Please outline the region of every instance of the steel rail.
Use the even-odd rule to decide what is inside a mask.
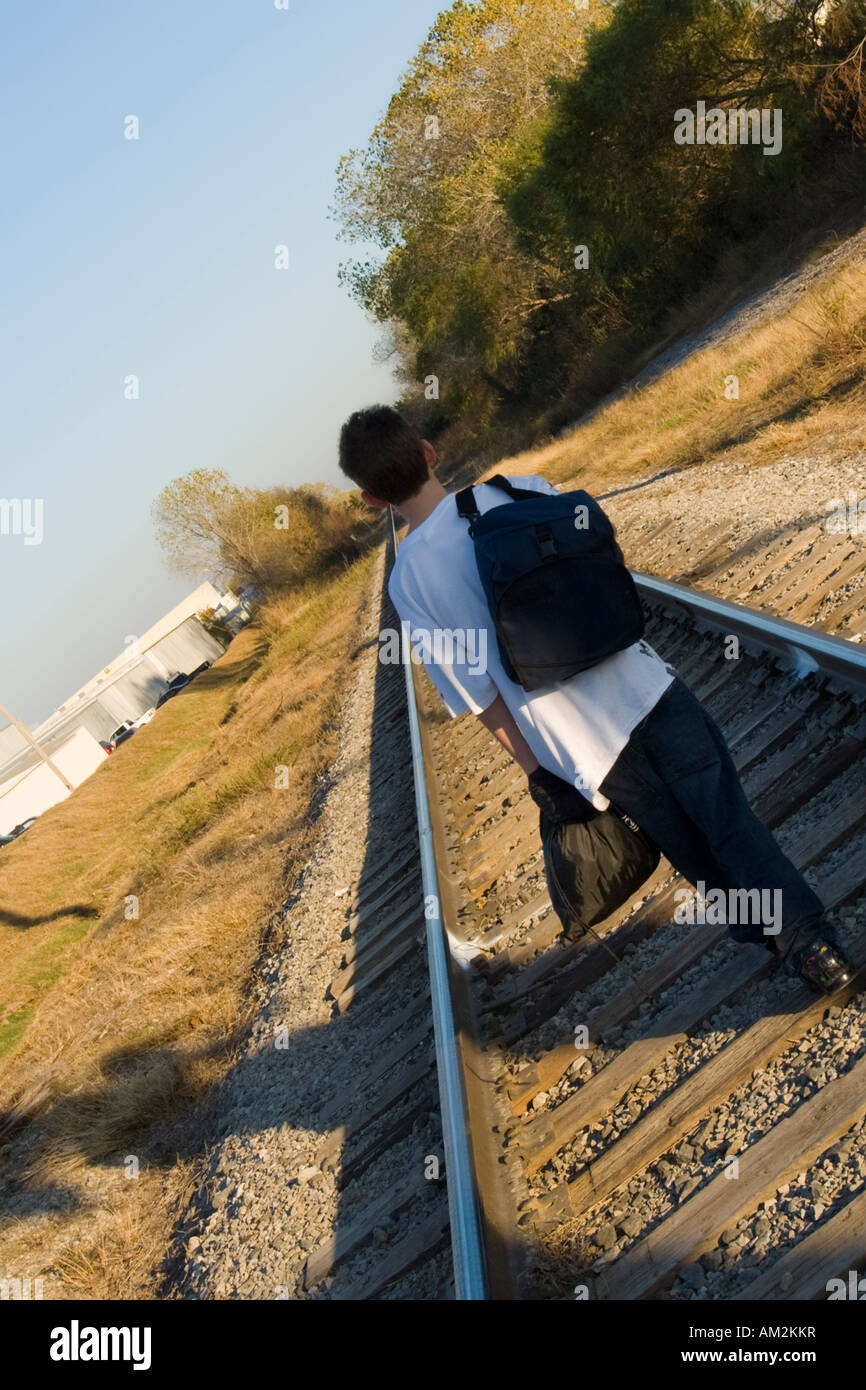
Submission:
[[[799,676],[814,672],[841,679],[847,687],[854,685],[866,689],[866,647],[760,610],[753,609],[683,584],[632,571],[638,590],[647,597],[654,596],[667,605],[680,605],[692,615],[754,643],[765,651],[769,649],[787,661]]]
[[[467,1103],[449,973],[449,950],[441,910],[441,900],[414,682],[412,661],[403,654],[420,854],[429,972],[445,1162],[456,1299],[463,1301],[479,1301],[488,1299],[488,1280]],[[398,550],[393,510],[389,508],[395,557]]]

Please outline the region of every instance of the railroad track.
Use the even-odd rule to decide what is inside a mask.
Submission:
[[[449,720],[424,672],[388,667],[384,710],[413,740],[417,830],[409,816],[379,881],[360,956],[345,960],[332,992],[343,1010],[362,987],[370,1009],[398,988],[422,1059],[411,1070],[400,1062],[407,1048],[385,1025],[377,1074],[392,1078],[365,1107],[381,1120],[413,1095],[429,1107],[430,1095],[417,1089],[436,1063],[448,1183],[423,1220],[412,1216],[411,1182],[390,1203],[408,1225],[349,1296],[378,1297],[451,1242],[455,1284],[442,1274],[434,1296],[468,1298],[825,1298],[827,1281],[860,1269],[866,1256],[866,856],[866,649],[674,582],[637,575],[648,615],[648,638],[698,695],[724,730],[753,806],[815,886],[840,926],[858,973],[829,1001],[779,973],[766,950],[729,944],[724,927],[681,925],[672,916],[680,880],[665,860],[637,898],[597,929],[603,942],[565,948],[546,892],[536,809],[526,792],[524,776],[472,718]],[[832,569],[826,536],[783,536],[771,559],[742,557],[760,599],[793,594],[815,614]],[[390,1207],[388,1198],[354,1225],[351,1248],[363,1246]],[[855,624],[863,603],[842,592],[842,621]],[[432,973],[429,993],[419,935],[421,902]],[[854,552],[845,545],[835,572],[850,581]],[[729,584],[736,583],[736,564],[719,559]],[[321,1277],[322,1260],[313,1255],[310,1278]],[[342,1257],[335,1245],[327,1269]]]

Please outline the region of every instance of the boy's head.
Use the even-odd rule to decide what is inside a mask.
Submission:
[[[361,488],[364,500],[372,505],[399,505],[417,494],[429,479],[436,459],[435,451],[398,411],[389,406],[377,405],[353,413],[342,427],[339,445],[339,463],[344,474]]]

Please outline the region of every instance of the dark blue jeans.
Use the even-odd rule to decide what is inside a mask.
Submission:
[[[735,910],[714,920],[727,921],[731,937],[740,942],[761,942],[783,956],[819,922],[824,906],[750,807],[722,733],[684,683],[677,677],[650,714],[639,724],[600,787],[602,792],[631,815],[654,840],[674,867],[694,886],[701,880],[708,890],[720,890]],[[778,909],[776,916],[754,910],[758,901]],[[758,890],[747,906],[743,895],[730,890]]]

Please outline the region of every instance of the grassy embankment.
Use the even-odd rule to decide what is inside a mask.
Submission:
[[[564,437],[498,462],[485,472],[542,473],[556,483],[576,478],[590,490],[601,492],[635,477],[712,461],[736,445],[738,457],[756,469],[796,452],[842,457],[866,446],[866,272],[861,264],[848,262],[800,293],[795,305],[721,344],[696,351],[656,381],[626,391]],[[732,374],[739,378],[739,400],[725,398],[725,380]]]
[[[316,837],[311,801],[317,778],[336,751],[334,726],[361,605],[372,575],[374,551],[337,578],[311,586],[292,599],[268,604],[219,661],[112,757],[66,801],[44,814],[30,832],[0,852],[0,1203],[0,1275],[44,1277],[44,1297],[153,1297],[158,1269],[178,1213],[195,1178],[200,1102],[227,1069],[250,1012],[249,982],[259,957],[282,940],[279,910]],[[288,767],[288,789],[275,788],[275,768]],[[129,916],[131,894],[139,900],[138,918]]]

